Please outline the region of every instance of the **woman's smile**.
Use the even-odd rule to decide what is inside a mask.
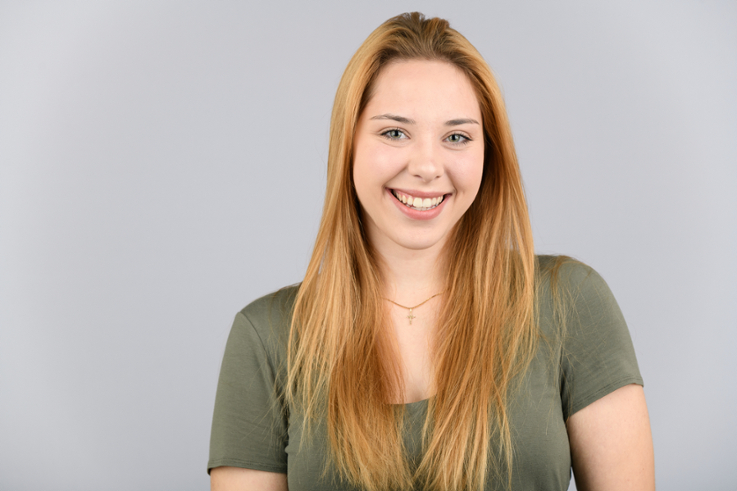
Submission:
[[[389,190],[394,197],[408,207],[416,210],[425,211],[432,209],[442,203],[446,194],[442,194],[431,197],[423,197],[424,193],[414,192],[416,191],[408,192],[400,191],[393,189],[395,190]]]
[[[391,189],[387,189],[398,209],[408,217],[415,220],[429,220],[435,218],[441,213],[443,206],[446,202],[446,197],[450,197],[450,194],[435,194],[432,198],[426,197],[428,193],[424,193],[416,191],[410,192],[399,191]]]

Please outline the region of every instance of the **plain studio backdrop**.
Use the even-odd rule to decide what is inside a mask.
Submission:
[[[628,321],[645,381],[654,437],[657,483],[662,490],[737,490],[737,356],[737,28],[737,5],[733,2],[447,2],[328,2],[66,2],[0,1],[0,490],[203,490],[209,488],[206,466],[214,393],[225,341],[235,313],[254,298],[302,279],[317,229],[324,194],[330,110],[338,81],[350,57],[370,32],[387,18],[412,9],[446,18],[477,47],[495,71],[506,98],[531,211],[537,252],[569,254],[595,267],[608,282]]]

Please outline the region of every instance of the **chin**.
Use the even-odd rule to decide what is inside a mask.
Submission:
[[[445,241],[445,235],[438,237],[418,237],[414,238],[400,237],[395,237],[394,242],[398,245],[408,250],[419,251],[430,249],[439,245],[442,245]]]

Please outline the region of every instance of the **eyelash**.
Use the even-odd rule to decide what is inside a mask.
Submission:
[[[401,139],[401,138],[389,136],[390,133],[395,132],[401,133],[402,135],[406,134],[400,129],[396,128],[392,128],[381,133],[382,136],[389,140],[394,141]],[[471,140],[468,136],[460,133],[454,133],[448,136],[448,138],[455,136],[460,136],[463,140],[459,142],[448,142],[454,145],[464,145],[468,144]]]

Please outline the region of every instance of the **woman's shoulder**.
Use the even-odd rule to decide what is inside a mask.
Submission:
[[[574,259],[563,256],[539,256],[537,261],[539,270],[537,281],[541,331],[559,351],[560,368],[562,372],[561,393],[565,418],[601,397],[627,384],[644,384],[640,375],[633,345],[625,319],[613,294],[604,279],[591,267]]]
[[[536,278],[538,285],[544,293],[550,293],[554,291],[569,292],[594,289],[595,290],[608,289],[604,280],[591,266],[571,257],[563,255],[537,255],[536,260]]]
[[[256,299],[251,302],[238,313],[236,319],[236,324],[247,324],[248,328],[254,330],[264,345],[271,344],[275,341],[282,345],[288,337],[294,304],[300,284],[285,287]]]
[[[539,271],[536,279],[539,311],[542,318],[551,320],[571,336],[579,336],[582,340],[591,337],[583,333],[589,333],[599,340],[612,336],[620,336],[630,339],[624,318],[614,295],[605,280],[591,267],[581,262],[566,256],[539,256],[537,260]]]
[[[536,255],[536,262],[537,274],[543,276],[548,276],[554,274],[559,275],[567,280],[583,279],[592,273],[595,273],[594,269],[582,262],[572,257],[564,255]]]
[[[567,256],[542,256],[537,256],[536,273],[537,297],[541,315],[545,316],[568,317],[572,315],[582,320],[588,317],[595,317],[603,313],[612,314],[616,317],[621,317],[619,307],[611,290],[600,274],[591,267],[577,260]]]
[[[273,319],[275,314],[281,315],[283,314],[290,315],[300,286],[300,284],[287,286],[256,299],[251,302],[239,312],[250,319]]]

